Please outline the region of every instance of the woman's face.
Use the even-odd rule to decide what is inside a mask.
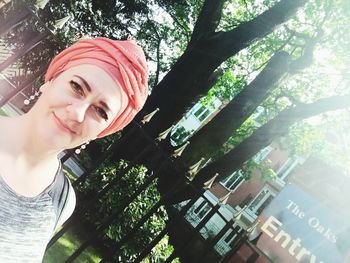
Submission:
[[[53,80],[44,84],[40,89],[42,93],[36,104],[32,108],[31,113],[34,117],[39,136],[54,148],[63,149],[74,148],[85,142],[96,138],[98,134],[102,131],[120,114],[122,97],[126,100],[127,98],[124,92],[110,76],[110,75],[100,68],[94,65],[84,64],[69,69],[63,72]]]

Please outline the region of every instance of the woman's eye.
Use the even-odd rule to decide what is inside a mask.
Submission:
[[[106,120],[108,119],[108,117],[106,113],[103,109],[99,107],[95,107],[96,111],[100,117],[101,117]]]
[[[83,95],[83,90],[81,86],[81,85],[76,82],[72,80],[71,79],[70,83],[73,90],[81,95]]]

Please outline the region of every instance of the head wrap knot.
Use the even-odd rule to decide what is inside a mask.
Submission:
[[[98,66],[107,72],[113,79],[116,83],[116,86],[122,88],[129,100],[122,99],[121,106],[121,110],[118,115],[105,130],[103,130],[97,137],[102,137],[122,129],[131,122],[134,117],[141,109],[145,103],[148,93],[148,89],[147,85],[148,79],[148,71],[145,56],[141,48],[137,45],[135,41],[130,39],[122,41],[113,40],[102,37],[98,37],[93,39],[81,39],[76,43],[61,52],[53,59],[48,68],[45,78],[45,82],[54,78],[64,71],[72,67],[84,64],[92,64]]]

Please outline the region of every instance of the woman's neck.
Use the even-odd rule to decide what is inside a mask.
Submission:
[[[35,128],[33,127],[30,115],[26,114],[25,115],[3,119],[0,121],[6,123],[1,123],[2,130],[1,135],[1,143],[0,148],[12,157],[13,161],[22,167],[26,167],[34,170],[41,169],[44,167],[58,166],[58,155],[61,150],[53,149],[38,138],[35,133]]]

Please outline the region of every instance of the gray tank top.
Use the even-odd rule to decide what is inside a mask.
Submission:
[[[26,197],[18,194],[8,186],[0,174],[0,262],[13,263],[37,263],[42,262],[43,257],[47,244],[53,235],[58,215],[54,205],[52,192],[57,186],[58,176],[64,176],[60,169],[59,169],[52,184],[47,187],[42,193],[34,197]]]

